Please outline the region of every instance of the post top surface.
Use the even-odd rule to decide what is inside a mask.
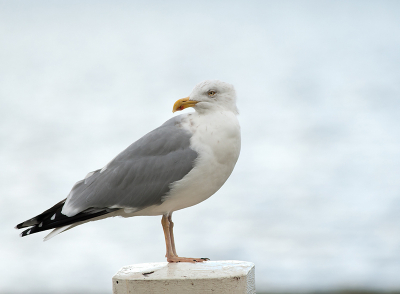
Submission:
[[[243,261],[228,260],[224,261],[208,261],[196,263],[171,263],[165,262],[136,264],[122,267],[114,276],[113,279],[124,280],[161,280],[192,279],[211,279],[226,278],[244,276],[254,267],[254,263]]]

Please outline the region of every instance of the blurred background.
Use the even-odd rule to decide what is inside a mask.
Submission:
[[[18,223],[34,216],[66,197],[74,183],[91,171],[102,167],[131,143],[173,116],[171,109],[175,100],[187,96],[198,82],[207,79],[218,79],[235,84],[242,129],[242,152],[234,172],[223,188],[208,200],[196,206],[174,213],[175,231],[178,252],[183,256],[206,256],[214,260],[244,260],[256,263],[256,282],[258,292],[323,292],[356,291],[395,292],[400,288],[400,1],[219,1],[0,1],[0,164],[0,293],[111,293],[111,278],[121,267],[129,264],[164,261],[165,247],[159,217],[113,218],[78,227],[44,243],[41,239],[47,234],[41,233],[21,239],[13,228]]]

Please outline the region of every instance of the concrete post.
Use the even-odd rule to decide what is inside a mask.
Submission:
[[[120,269],[112,279],[113,285],[113,294],[140,294],[144,293],[165,294],[179,294],[183,293],[198,294],[212,293],[217,294],[255,294],[255,268],[253,263],[242,261],[207,261],[200,263],[170,263],[165,262],[138,264],[124,267]]]

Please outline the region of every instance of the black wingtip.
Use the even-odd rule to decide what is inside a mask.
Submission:
[[[39,223],[38,217],[42,216],[40,215],[25,221],[21,223],[14,227],[17,229],[25,228],[26,227],[30,227],[35,225]]]
[[[25,223],[21,223],[17,225],[13,228],[15,229],[19,229],[23,228],[23,224]]]
[[[30,229],[28,229],[24,231],[20,234],[20,237],[23,237],[29,235],[31,231],[31,227]]]

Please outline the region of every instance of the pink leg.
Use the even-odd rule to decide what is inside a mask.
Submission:
[[[179,257],[176,253],[174,238],[173,231],[173,224],[171,216],[171,214],[167,215],[163,215],[161,222],[162,224],[165,238],[166,246],[166,253],[167,261],[170,262],[202,262],[210,259],[207,258],[193,258]]]

